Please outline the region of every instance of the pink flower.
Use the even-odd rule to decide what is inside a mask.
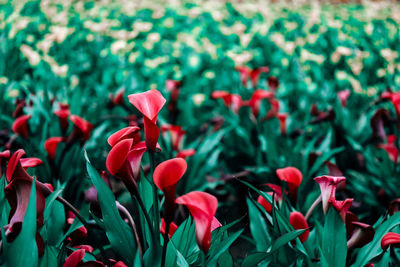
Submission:
[[[323,208],[325,214],[326,214],[329,208],[329,200],[333,197],[335,196],[337,186],[346,180],[346,178],[342,176],[320,176],[313,179],[319,184],[321,192]]]

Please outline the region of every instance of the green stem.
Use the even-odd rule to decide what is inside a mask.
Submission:
[[[158,194],[158,190],[156,186],[152,180],[153,196],[153,225],[154,233],[157,233],[159,229],[160,218],[159,211]],[[154,152],[150,151],[149,152],[150,170],[151,176],[152,178],[154,171],[155,167],[155,163]],[[159,241],[159,235],[157,235],[156,238],[157,241]]]
[[[201,267],[206,267],[206,257],[205,252],[201,250],[201,254],[200,252],[201,256]]]
[[[166,224],[165,226],[164,241],[162,254],[162,258],[161,267],[164,267],[165,265],[166,254],[167,250],[167,246],[169,239],[169,232],[170,224],[169,222],[165,222]]]
[[[152,224],[145,207],[144,204],[139,195],[131,195],[132,199],[133,197],[139,205],[144,215],[146,221],[149,227],[151,233],[153,236],[153,231]]]

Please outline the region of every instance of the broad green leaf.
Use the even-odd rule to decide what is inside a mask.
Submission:
[[[271,244],[271,238],[267,230],[267,225],[264,217],[253,201],[248,198],[247,197],[247,202],[249,214],[249,225],[251,233],[256,244],[256,247],[257,251],[266,251],[269,247]]]
[[[219,243],[219,247],[218,251],[213,252],[216,254],[211,254],[209,259],[208,260],[207,265],[210,266],[215,266],[217,263],[218,259],[225,251],[229,249],[229,248],[232,244],[240,235],[244,230],[243,228],[235,233],[231,234],[228,238],[224,239],[223,241]]]
[[[334,208],[330,208],[325,218],[325,222],[324,227],[322,241],[322,252],[326,260],[327,264],[331,267],[344,267],[346,263],[347,250],[346,235],[346,229],[344,223],[339,214]]]
[[[269,253],[273,253],[274,252],[283,246],[287,244],[291,241],[295,239],[299,236],[306,231],[306,229],[303,229],[299,230],[295,230],[291,232],[285,234],[276,239],[272,245],[271,249],[269,252]]]
[[[106,234],[114,251],[123,257],[127,261],[128,265],[132,265],[137,249],[136,245],[134,242],[134,238],[132,230],[129,227],[122,219],[115,204],[115,199],[113,194],[107,185],[100,176],[94,167],[90,163],[85,152],[85,156],[87,160],[87,171],[98,193],[98,201],[102,212],[104,224],[106,230]]]

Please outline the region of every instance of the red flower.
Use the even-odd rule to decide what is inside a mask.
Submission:
[[[176,158],[181,158],[186,159],[187,157],[195,155],[196,151],[193,149],[186,149],[188,150],[183,150],[179,152],[176,156]]]
[[[20,160],[21,166],[25,169],[23,170],[27,170],[27,168],[35,167],[40,165],[43,164],[42,160],[38,158],[21,158]]]
[[[198,191],[194,191],[187,194],[177,198],[175,202],[178,204],[186,205],[194,219],[196,228],[196,239],[199,246],[206,254],[210,248],[211,242],[211,232],[217,227],[221,226],[214,216],[216,212],[218,204],[217,198],[207,193]]]
[[[214,91],[212,94],[212,98],[217,99],[221,98],[226,106],[230,108],[237,114],[239,111],[239,110],[242,105],[242,100],[241,96],[236,94],[232,94],[228,92],[224,91]]]
[[[244,66],[235,68],[240,74],[240,78],[244,87],[245,86],[247,85],[247,81],[250,77],[252,84],[253,87],[257,87],[258,85],[259,77],[261,73],[265,73],[269,72],[269,68],[267,67],[262,67],[254,69],[253,70],[248,67]]]
[[[266,192],[271,196],[275,196],[275,200],[280,203],[282,202],[282,188],[279,186],[272,184],[265,184],[268,186],[274,191],[272,192]],[[271,214],[273,206],[272,208],[272,206],[264,197],[260,195],[257,200],[257,201],[266,211],[267,212]]]
[[[169,93],[170,91],[170,100],[168,105],[168,109],[175,114],[174,115],[174,117],[177,110],[177,105],[178,97],[180,92],[180,88],[182,84],[180,81],[172,80],[166,80],[166,88]]]
[[[45,149],[47,152],[50,160],[54,161],[55,159],[57,147],[59,143],[64,141],[66,140],[65,137],[52,137],[48,139],[47,139],[44,144]]]
[[[75,267],[82,266],[101,267],[105,266],[102,262],[98,261],[88,261],[84,263],[82,261],[85,255],[86,251],[91,252],[92,252],[89,246],[81,246],[84,248],[76,250],[64,261],[63,267]]]
[[[72,141],[80,139],[82,143],[90,139],[91,132],[93,128],[93,125],[84,119],[79,116],[75,115],[70,115],[70,119],[73,124],[74,124],[74,128],[71,134],[68,139],[68,143],[72,142]]]
[[[286,124],[287,117],[290,116],[286,113],[280,113],[276,115],[278,116],[277,117],[279,121],[280,127],[280,131],[282,135],[286,135],[287,131]]]
[[[387,138],[387,144],[379,144],[377,147],[385,150],[387,153],[390,159],[396,164],[397,164],[398,160],[399,151],[395,144],[396,140],[396,136],[394,135],[389,135]]]
[[[337,186],[346,180],[346,178],[342,176],[320,176],[313,179],[319,184],[321,192],[323,208],[325,214],[326,214],[329,208],[329,200],[333,197],[335,196]]]
[[[186,134],[186,131],[183,130],[181,126],[175,125],[163,125],[161,128],[162,133],[169,132],[170,134],[170,136],[172,147],[173,150],[178,151],[181,149],[185,134]]]
[[[347,99],[350,95],[350,90],[342,90],[337,93],[337,95],[341,103],[342,107],[346,107]]]
[[[159,135],[159,130],[156,124],[158,114],[162,108],[166,101],[159,91],[155,90],[150,90],[143,93],[134,94],[128,95],[129,102],[137,108],[142,114],[144,118],[144,125],[146,145],[148,150],[152,152],[155,151]]]
[[[1,163],[2,159],[8,160],[10,156],[10,151],[8,150],[4,150],[6,151],[0,152],[0,177],[2,177],[1,166],[2,168]]]
[[[114,175],[121,179],[131,193],[135,193],[137,189],[136,181],[138,181],[140,177],[140,167],[141,159],[143,155],[147,149],[145,143],[141,142],[135,145],[133,139],[124,139],[114,145],[111,149],[109,153],[106,161],[106,165],[109,172]]]
[[[400,243],[400,234],[391,232],[388,232],[382,237],[381,242],[381,247],[382,249],[386,249],[388,246],[392,245],[396,245]]]
[[[346,199],[342,201],[340,201],[336,200],[334,196],[331,196],[330,200],[329,201],[336,210],[337,210],[345,223],[346,219],[346,214],[352,205],[353,199]]]
[[[370,121],[370,126],[372,130],[374,138],[378,137],[382,140],[386,140],[385,125],[387,125],[389,121],[389,111],[381,108],[382,109],[378,109],[372,117]]]
[[[68,120],[70,113],[69,105],[67,104],[65,104],[59,103],[60,110],[54,111],[54,113],[59,119],[59,123],[62,131],[65,132],[68,128],[69,123]]]
[[[69,235],[68,240],[71,243],[70,246],[76,245],[81,243],[86,240],[87,236],[87,229],[83,226],[81,226],[81,227],[75,230]],[[70,211],[68,211],[67,216],[67,223],[70,225],[72,225],[75,219],[75,214]]]
[[[260,106],[261,105],[261,101],[266,98],[271,98],[275,95],[274,94],[268,91],[263,90],[259,89],[260,90],[255,90],[252,95],[250,100],[249,100],[248,104],[250,107],[254,116],[258,118]]]
[[[302,174],[297,168],[293,167],[285,167],[287,168],[277,169],[276,171],[277,175],[281,181],[284,181],[288,183],[289,195],[290,199],[294,204],[297,200],[297,194],[298,188],[301,183],[303,178]]]
[[[291,212],[290,215],[290,223],[295,230],[306,229],[308,229],[298,237],[303,244],[306,241],[309,235],[309,227],[307,222],[305,218],[302,213],[298,212]]]
[[[390,98],[393,105],[395,109],[397,116],[400,116],[400,92],[395,92],[397,93],[391,93]]]
[[[108,97],[109,97],[110,100],[111,106],[123,105],[124,103],[124,96],[125,90],[124,88],[120,88],[115,94],[110,93]]]
[[[175,208],[175,196],[177,184],[184,174],[187,168],[187,164],[185,160],[180,158],[175,158],[163,162],[158,165],[155,169],[153,175],[154,184],[164,193],[165,197],[165,206],[164,215],[166,223],[170,223],[173,219]]]
[[[32,116],[30,115],[24,115],[17,118],[12,125],[12,130],[18,135],[27,139],[28,139],[29,135],[28,122],[28,120],[30,120]]]
[[[174,222],[171,222],[170,225],[168,235],[170,239],[172,236],[176,231],[178,227]],[[164,218],[161,218],[161,224],[160,231],[163,236],[164,236],[165,232],[165,222]]]
[[[14,118],[17,118],[23,115],[23,110],[26,104],[26,101],[23,99],[17,99],[15,104],[16,106],[16,107],[12,115],[13,115]]]
[[[278,116],[278,113],[280,109],[280,106],[279,101],[274,98],[269,98],[270,106],[271,107],[267,114],[264,118],[264,120],[267,120]]]

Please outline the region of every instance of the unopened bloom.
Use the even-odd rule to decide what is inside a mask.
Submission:
[[[28,139],[29,135],[28,120],[30,120],[32,116],[30,115],[24,115],[17,118],[12,125],[12,130],[18,135],[27,139]]]
[[[309,235],[309,227],[307,222],[305,218],[302,213],[298,212],[291,212],[290,215],[290,223],[295,230],[306,229],[308,229],[298,237],[303,244],[306,241]]]
[[[48,139],[47,139],[44,144],[45,149],[48,154],[49,158],[53,161],[55,160],[56,152],[57,148],[59,143],[64,141],[67,139],[64,137],[52,137]]]
[[[294,204],[297,200],[297,194],[298,188],[301,183],[303,178],[302,174],[297,168],[293,167],[285,167],[287,168],[278,169],[277,168],[276,173],[280,180],[288,183],[289,195],[290,199]]]

